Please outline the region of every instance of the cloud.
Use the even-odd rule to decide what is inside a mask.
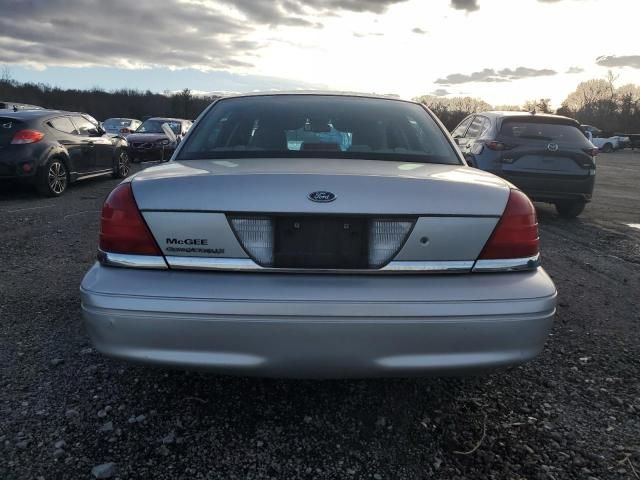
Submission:
[[[191,66],[216,69],[250,65],[250,55],[260,46],[245,39],[250,30],[242,21],[221,14],[217,8],[171,0],[161,3],[151,0],[115,0],[108,2],[97,0],[55,0],[24,2],[17,0],[0,0],[0,63],[21,63],[28,61],[35,64],[84,66],[89,65],[102,65],[130,67],[167,66],[181,68]]]
[[[549,69],[536,69],[525,67],[518,67],[514,69],[507,68],[497,71],[493,69],[486,68],[480,71],[466,75],[466,74],[455,73],[436,80],[435,84],[448,85],[478,82],[507,82],[524,78],[557,75],[556,71]]]
[[[423,35],[428,33],[429,32],[418,27],[416,27],[412,29],[412,32],[416,34],[420,34]]]
[[[107,66],[125,68],[148,68],[159,67],[219,70],[250,67],[264,44],[248,40],[250,34],[260,26],[302,28],[322,28],[321,18],[335,15],[337,11],[367,12],[381,15],[391,6],[407,0],[218,0],[211,2],[196,0],[108,0],[0,0],[0,63],[28,63],[34,66]]]
[[[575,74],[584,72],[584,69],[580,67],[571,66],[565,73],[568,74]],[[550,0],[546,0],[548,1]]]
[[[384,36],[384,33],[380,32],[374,32],[364,33],[354,32],[353,35],[354,36],[358,38],[375,37],[380,37]]]
[[[467,12],[471,12],[479,10],[478,0],[451,0],[451,7],[457,10],[463,10]]]
[[[408,0],[217,0],[221,3],[233,8],[251,20],[261,24],[278,25],[292,25],[292,21],[301,21],[303,16],[333,16],[337,10],[365,13],[382,14],[392,5],[406,2]]]
[[[601,66],[617,68],[620,67],[629,67],[633,68],[640,69],[640,55],[636,55],[620,56],[610,55],[612,56],[601,56],[596,58],[596,63]]]
[[[447,89],[440,88],[431,92],[430,95],[441,97],[441,96],[445,96],[450,94],[452,93],[446,90]]]

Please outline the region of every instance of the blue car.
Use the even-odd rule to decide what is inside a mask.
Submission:
[[[561,116],[520,112],[484,112],[467,116],[453,131],[452,135],[470,166],[492,173],[508,180],[526,193],[532,200],[553,203],[559,215],[566,218],[574,218],[581,214],[587,204],[591,199],[595,181],[596,166],[595,160],[598,150],[587,138],[575,120]]]

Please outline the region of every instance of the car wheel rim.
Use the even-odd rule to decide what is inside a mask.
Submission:
[[[67,175],[66,170],[64,166],[61,162],[55,161],[50,165],[48,173],[48,183],[50,190],[56,194],[60,194],[66,189],[67,183]]]
[[[130,168],[130,164],[129,159],[127,153],[123,151],[124,152],[120,152],[118,159],[118,172],[121,176],[125,177],[128,175]]]

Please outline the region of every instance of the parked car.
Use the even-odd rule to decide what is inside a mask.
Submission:
[[[505,178],[524,191],[532,200],[553,203],[559,215],[568,218],[578,217],[591,199],[594,186],[596,170],[595,157],[599,151],[587,139],[576,121],[562,116],[516,112],[484,112],[468,116],[453,130],[452,135],[470,165]]]
[[[360,377],[466,373],[524,362],[540,353],[551,326],[556,303],[555,285],[540,266],[536,211],[525,194],[501,178],[468,166],[436,117],[421,104],[383,97],[345,95],[282,93],[226,97],[211,105],[178,147],[169,163],[144,170],[119,185],[106,199],[101,218],[99,261],[88,271],[81,284],[82,310],[87,331],[98,351],[120,359],[183,368],[202,368],[224,373],[300,377]]]
[[[589,125],[581,125],[582,130],[584,131],[588,139],[600,150],[605,153],[609,153],[626,147],[624,143],[629,141],[628,137],[620,135],[604,132],[596,127]]]
[[[143,123],[139,120],[128,118],[110,118],[102,122],[102,127],[108,134],[113,135],[121,136],[125,137],[132,133]]]
[[[129,148],[130,156],[133,162],[148,160],[166,160],[171,156],[177,145],[188,131],[192,124],[190,120],[171,118],[152,117],[146,120],[137,128],[135,132],[127,137]],[[175,135],[175,139],[169,138],[162,128],[162,124],[167,124]]]
[[[14,112],[0,112],[0,179],[13,179],[33,184],[41,194],[49,196],[58,196],[64,193],[70,183],[80,179],[105,174],[109,174],[116,178],[125,178],[129,173],[130,168],[126,141],[121,138],[113,138],[106,135],[93,118],[86,114],[51,110],[26,110]]]

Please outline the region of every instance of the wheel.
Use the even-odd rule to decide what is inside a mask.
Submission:
[[[124,149],[119,149],[116,154],[116,158],[114,164],[113,172],[112,174],[113,178],[125,178],[129,175],[131,167],[129,157],[127,151]]]
[[[36,187],[39,193],[46,196],[55,197],[59,196],[66,191],[69,183],[69,175],[64,161],[59,158],[53,158],[48,160],[44,167],[42,169],[37,180]]]
[[[575,218],[580,215],[583,211],[586,205],[585,201],[575,200],[562,200],[555,203],[556,210],[559,216],[563,218]]]
[[[613,146],[611,143],[607,143],[603,145],[602,150],[605,153],[610,153],[614,151]]]

